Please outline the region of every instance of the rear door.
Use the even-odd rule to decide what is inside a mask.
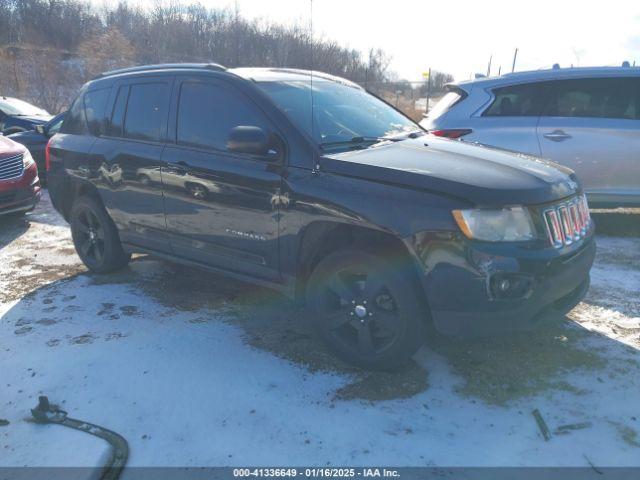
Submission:
[[[109,113],[105,134],[98,139],[92,148],[91,155],[98,168],[96,181],[107,209],[119,228],[122,241],[160,252],[171,252],[166,230],[162,195],[161,166],[161,156],[166,138],[168,112],[173,78],[169,77],[139,77],[134,79],[117,82],[113,90],[112,109]]]
[[[540,148],[536,132],[539,116],[545,101],[545,91],[544,84],[538,83],[527,83],[496,88],[490,91],[495,100],[482,113],[472,115],[466,128],[470,128],[472,132],[462,138],[466,141],[474,141],[484,144],[533,155],[540,155]],[[455,128],[452,124],[450,128]]]
[[[224,269],[273,281],[279,279],[278,242],[278,202],[281,183],[281,164],[274,156],[269,158],[231,152],[227,147],[227,139],[233,128],[240,126],[257,126],[268,132],[276,131],[265,114],[248,96],[227,82],[209,77],[185,77],[176,84],[176,98],[171,115],[175,145],[168,145],[163,154],[162,178],[164,189],[167,229],[170,236],[172,249],[176,255]]]
[[[538,125],[538,136],[543,156],[574,169],[581,180],[593,203],[620,203],[640,201],[640,120],[640,77],[613,77],[558,80],[550,83],[548,103]]]
[[[51,148],[52,156],[60,161],[57,166],[47,173],[47,180],[53,202],[56,203],[63,193],[62,189],[67,188],[67,182],[63,181],[62,170],[56,167],[62,165],[66,174],[84,181],[95,182],[97,167],[92,161],[90,154],[92,147],[103,132],[104,119],[112,89],[108,87],[104,87],[83,89],[70,107],[58,135],[54,137]]]

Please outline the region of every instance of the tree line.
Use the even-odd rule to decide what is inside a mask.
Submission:
[[[394,74],[389,71],[390,58],[382,49],[372,48],[366,52],[344,47],[332,39],[313,37],[309,24],[301,23],[288,25],[244,18],[238,8],[209,8],[197,3],[159,2],[149,9],[131,5],[125,1],[99,7],[87,0],[0,0],[0,94],[21,96],[54,113],[64,108],[80,85],[102,71],[137,64],[172,62],[216,62],[228,67],[255,66],[313,69],[345,77],[378,91],[385,90]]]

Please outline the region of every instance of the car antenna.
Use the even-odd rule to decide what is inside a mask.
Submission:
[[[311,60],[310,83],[311,114],[311,132],[312,138],[315,138],[315,133],[314,128],[315,123],[314,118],[314,96],[313,85],[314,63],[314,50],[313,27],[313,0],[310,0],[310,34],[311,50],[310,54]],[[312,173],[318,173],[320,169],[319,161],[317,159]]]

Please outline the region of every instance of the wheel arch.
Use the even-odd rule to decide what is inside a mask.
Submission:
[[[103,203],[97,188],[91,183],[87,181],[74,179],[70,179],[65,182],[58,191],[58,207],[64,218],[68,221],[71,210],[76,199],[82,196],[90,197],[103,206]]]
[[[341,249],[352,248],[365,250],[383,256],[387,259],[395,262],[399,265],[405,265],[410,273],[414,278],[417,289],[419,285],[419,269],[414,256],[404,242],[396,235],[390,232],[372,227],[346,223],[327,221],[316,221],[308,225],[301,234],[298,251],[295,293],[296,299],[303,301],[308,278],[315,267],[326,255]],[[426,299],[421,288],[419,294],[426,304]]]

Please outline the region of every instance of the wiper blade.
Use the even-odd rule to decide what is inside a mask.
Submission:
[[[319,147],[322,149],[329,147],[352,146],[358,146],[363,144],[370,143],[374,144],[376,143],[389,141],[393,142],[401,140],[401,138],[385,137],[356,136],[348,140],[337,141],[331,142],[324,142],[319,144]]]
[[[407,137],[412,139],[417,138],[426,134],[427,133],[423,130],[414,130],[416,131],[409,132],[407,135]]]

